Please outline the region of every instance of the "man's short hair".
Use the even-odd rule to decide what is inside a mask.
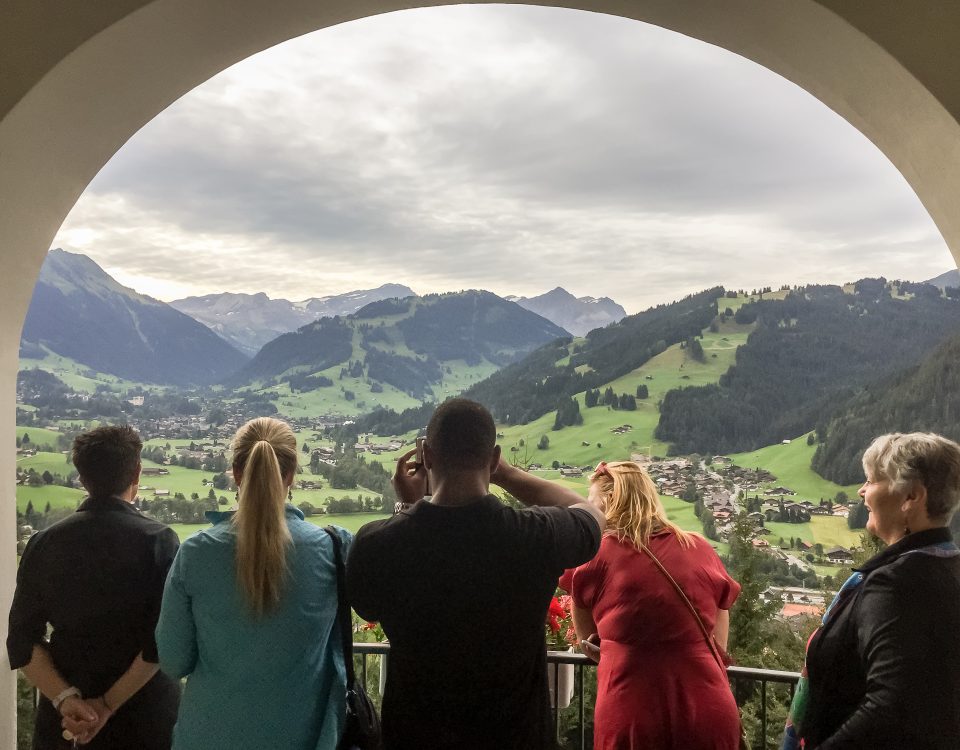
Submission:
[[[490,463],[496,443],[496,429],[494,421],[488,410],[477,402],[461,398],[457,398],[446,401],[436,409],[427,427],[426,439],[435,465],[441,472],[484,469]]]
[[[72,461],[80,476],[80,481],[92,497],[109,497],[121,494],[133,483],[140,460],[142,441],[137,432],[127,425],[102,426],[80,434],[74,440],[72,448]]]

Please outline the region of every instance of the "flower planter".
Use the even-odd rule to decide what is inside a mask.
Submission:
[[[575,674],[573,664],[554,664],[550,663],[547,665],[548,687],[552,708],[565,709],[570,705],[574,691]],[[571,647],[565,651],[548,651],[548,656],[571,653],[575,650]]]

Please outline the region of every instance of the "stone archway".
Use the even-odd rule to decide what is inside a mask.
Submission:
[[[52,0],[13,0],[0,14],[0,253],[5,271],[0,278],[0,401],[8,417],[0,420],[0,444],[13,445],[18,340],[31,293],[50,241],[87,184],[126,141],[174,100],[235,62],[291,38],[339,23],[384,12],[441,3],[392,0],[316,2],[312,0],[115,0],[65,4]],[[836,0],[585,0],[566,3],[541,0],[541,4],[614,14],[647,22],[726,48],[763,65],[806,89],[860,130],[881,149],[912,185],[960,263],[960,174],[960,59],[954,54],[960,40],[960,5],[928,0],[880,0],[867,4]],[[5,510],[0,516],[0,609],[6,613],[14,583],[13,452],[0,452],[0,503]],[[0,678],[0,747],[15,747],[14,684],[11,676]]]

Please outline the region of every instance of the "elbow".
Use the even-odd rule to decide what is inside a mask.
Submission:
[[[159,665],[159,669],[166,675],[175,679],[181,679],[188,676],[193,672],[195,664],[195,660],[188,658],[176,658],[161,654]]]
[[[194,671],[196,660],[196,648],[182,648],[160,642],[158,638],[158,657],[159,669],[167,675],[176,679],[180,679],[189,675]]]

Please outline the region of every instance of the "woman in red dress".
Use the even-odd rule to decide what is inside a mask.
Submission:
[[[727,573],[712,546],[701,536],[683,531],[668,520],[653,482],[644,469],[634,462],[600,463],[592,477],[589,498],[605,512],[607,527],[597,557],[574,571],[569,586],[574,604],[573,619],[580,641],[595,633],[600,635],[602,656],[598,668],[598,686],[594,722],[594,749],[601,750],[738,750],[741,728],[738,711],[725,673],[712,652],[695,617],[666,576],[643,550],[646,546],[680,586],[722,648],[726,648],[730,609],[741,588]]]

